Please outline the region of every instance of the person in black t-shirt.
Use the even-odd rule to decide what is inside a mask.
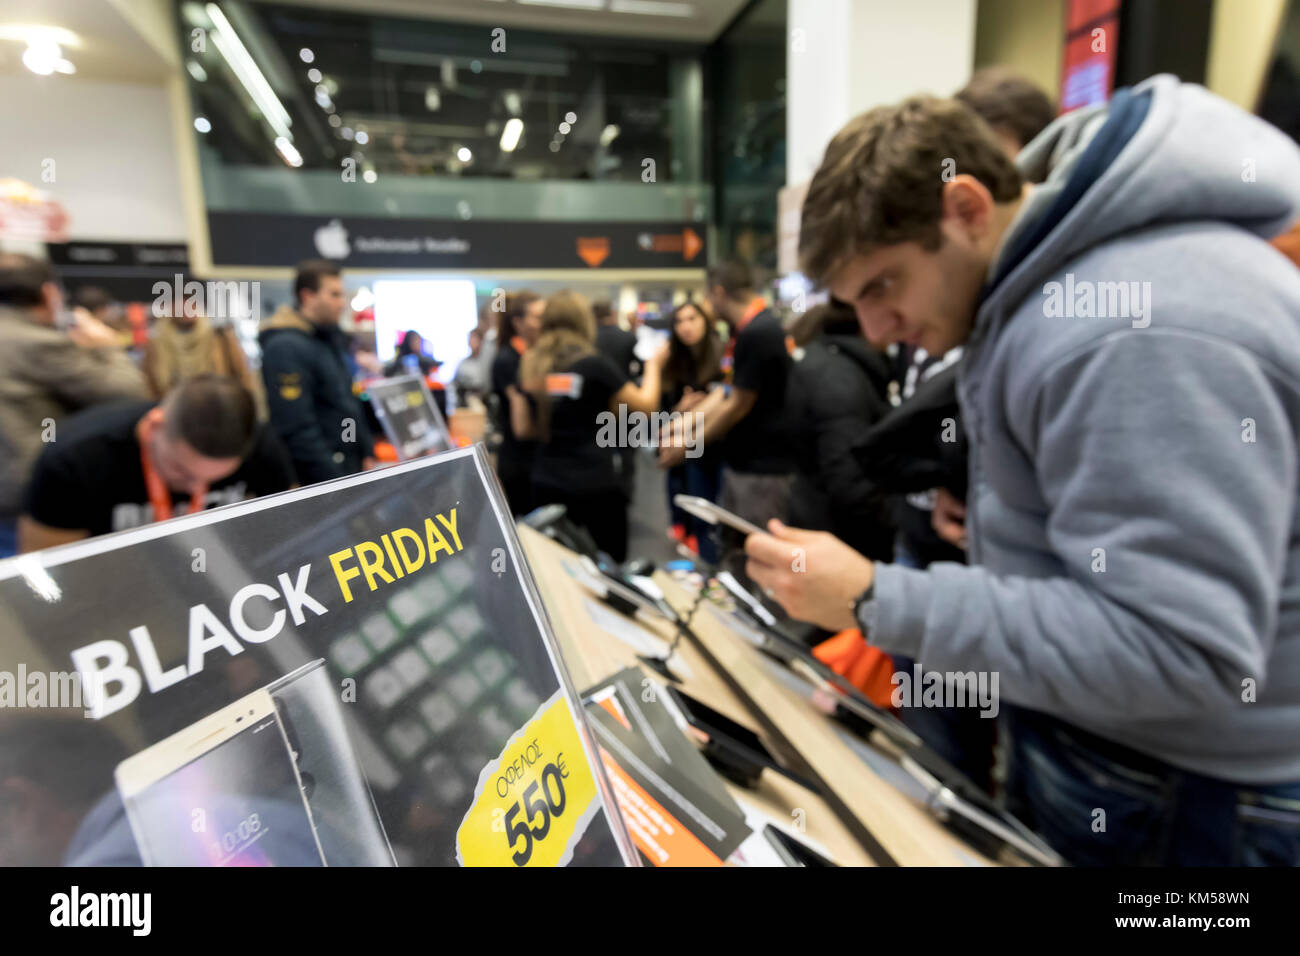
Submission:
[[[518,435],[512,427],[508,389],[518,384],[522,354],[538,340],[545,301],[535,293],[524,291],[508,296],[498,331],[497,352],[491,367],[491,384],[495,407],[495,424],[501,439],[497,452],[497,472],[512,513],[516,518],[532,510],[531,473],[536,443]]]
[[[793,446],[794,428],[786,408],[785,395],[792,364],[782,323],[757,292],[750,266],[737,260],[710,267],[707,280],[710,302],[732,330],[729,387],[715,390],[694,409],[704,422],[700,440],[705,450],[725,436],[721,506],[761,526],[773,517],[786,518],[789,492],[797,466]],[[675,438],[661,445],[660,466],[670,468],[685,460],[685,443]]]
[[[596,351],[594,318],[584,298],[566,290],[548,298],[542,317],[541,334],[536,346],[525,355],[520,370],[520,388],[510,389],[512,423],[516,434],[539,439],[532,472],[534,504],[565,504],[569,518],[589,532],[599,548],[621,563],[626,558],[628,500],[622,489],[620,448],[633,438],[634,416],[650,416],[659,409],[661,367],[668,350],[666,346],[646,363],[641,386],[630,381],[627,372]],[[649,440],[648,421],[640,432]]]
[[[591,308],[596,324],[595,345],[597,352],[609,359],[616,368],[624,371],[629,378],[636,378],[641,372],[641,363],[635,353],[637,338],[632,332],[622,329],[610,303],[603,301],[592,304]],[[622,484],[625,496],[631,501],[634,487],[635,448],[627,447],[621,450],[622,462]]]
[[[171,516],[287,490],[296,484],[289,457],[282,443],[268,427],[257,423],[253,395],[236,380],[203,374],[178,385],[161,404],[133,401],[101,405],[61,422],[58,440],[47,445],[37,460],[27,491],[19,524],[19,549],[26,552],[151,523]]]

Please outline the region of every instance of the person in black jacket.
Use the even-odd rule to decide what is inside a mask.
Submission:
[[[538,341],[545,300],[531,291],[521,291],[507,297],[497,337],[497,353],[491,365],[491,383],[495,409],[497,431],[501,437],[497,453],[497,472],[513,516],[520,517],[533,509],[532,488],[532,470],[537,442],[516,435],[512,423],[508,390],[518,385],[520,364],[524,353]]]
[[[853,309],[838,303],[811,308],[802,323],[814,332],[792,372],[785,404],[790,418],[800,423],[795,440],[799,465],[789,501],[790,521],[798,527],[830,531],[868,557],[886,562],[892,559],[894,529],[887,515],[886,498],[866,475],[853,449],[865,431],[890,411],[887,395],[891,372],[887,357],[863,338]]]
[[[353,474],[375,466],[373,442],[362,405],[354,395],[346,357],[346,338],[338,325],[345,302],[340,267],[326,260],[314,260],[299,264],[294,286],[296,307],[282,306],[261,329],[262,372],[266,388],[271,423],[288,449],[300,482],[304,485]]]

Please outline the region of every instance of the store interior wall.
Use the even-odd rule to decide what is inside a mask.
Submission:
[[[1288,0],[1216,0],[1212,19],[1206,81],[1207,88],[1246,109],[1253,111],[1256,107],[1266,73],[1271,62],[1276,40],[1288,7]]]
[[[974,63],[976,69],[997,65],[1013,69],[1046,91],[1054,101],[1059,100],[1063,49],[1065,0],[978,0]]]

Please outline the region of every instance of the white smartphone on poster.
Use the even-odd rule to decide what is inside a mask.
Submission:
[[[144,864],[150,866],[321,866],[326,864],[292,747],[270,693],[264,687],[121,762],[114,774]]]

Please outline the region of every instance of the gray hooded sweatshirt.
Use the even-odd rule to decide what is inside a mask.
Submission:
[[[1200,88],[1160,75],[1118,98],[1108,108],[1063,116],[1030,145],[1018,160],[1029,181],[1041,181],[1003,239],[963,362],[958,392],[971,447],[967,522],[972,566],[937,564],[923,571],[878,565],[871,643],[919,659],[928,671],[997,671],[1003,702],[1047,713],[1178,767],[1243,784],[1300,780],[1300,270],[1264,241],[1294,222],[1300,201],[1300,149],[1281,132]]]

